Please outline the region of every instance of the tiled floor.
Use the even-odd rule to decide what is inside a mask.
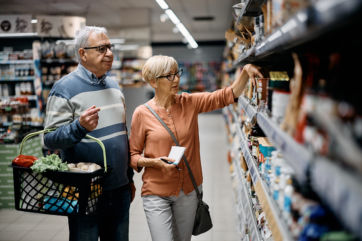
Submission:
[[[209,205],[214,225],[213,229],[206,233],[191,239],[194,241],[232,241],[240,240],[236,229],[235,218],[235,208],[232,193],[229,169],[226,159],[227,146],[224,121],[221,114],[201,114],[199,118],[199,122],[201,149],[201,155],[203,170],[204,182],[203,186],[204,190],[204,199]],[[43,215],[2,209],[0,212],[0,241],[64,241],[68,240],[68,235],[67,218],[61,216]],[[142,202],[140,197],[141,179],[141,175],[136,173],[135,180],[137,191],[136,197],[131,206],[130,216],[130,241],[151,241],[151,239],[143,209]]]

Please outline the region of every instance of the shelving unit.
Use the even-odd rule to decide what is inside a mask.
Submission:
[[[34,75],[35,71],[35,65],[34,60],[29,59],[21,60],[1,60],[0,63],[1,71],[0,84],[3,85],[2,88],[6,89],[6,95],[1,94],[1,100],[7,100],[24,97],[28,99],[29,103],[29,109],[36,109],[36,118],[40,118],[40,108],[38,102],[38,98],[35,94],[36,90],[35,82],[36,76]],[[19,124],[29,126],[38,127],[40,123],[32,121],[24,120],[20,122],[12,121],[11,114],[5,113],[0,114],[2,115],[2,127],[7,127],[13,124]],[[31,114],[31,111],[27,114],[20,114],[23,116]],[[23,83],[27,85],[23,87]],[[24,91],[27,93],[20,93]]]
[[[313,154],[308,151],[302,146],[295,141],[292,137],[280,130],[280,128],[272,121],[267,117],[265,113],[259,112],[256,115],[258,124],[262,128],[264,132],[271,141],[283,154],[288,162],[293,168],[299,183],[306,183],[307,179],[306,174],[309,166],[312,159]]]
[[[299,185],[308,187],[317,195],[323,205],[333,213],[346,230],[362,241],[362,174],[362,151],[352,140],[351,134],[341,128],[341,120],[328,115],[321,106],[316,105],[315,109],[310,118],[319,128],[328,133],[328,140],[335,146],[338,157],[324,156],[299,143],[295,139],[280,128],[265,111],[255,106],[244,97],[240,97],[236,108],[228,107],[224,109],[224,116],[232,115],[233,123],[228,123],[234,130],[235,134],[239,139],[233,147],[234,152],[239,151],[243,155],[251,175],[251,178],[268,220],[272,227],[273,236],[274,240],[293,240],[291,234],[278,206],[275,202],[263,177],[259,172],[255,161],[250,152],[247,140],[241,129],[242,120],[238,111],[242,112],[247,123],[257,123],[269,140],[282,155],[285,160],[294,170],[295,178]],[[331,46],[325,43],[336,35],[338,40],[332,43],[338,42],[343,34],[349,36],[354,41],[351,48],[346,41],[341,48],[331,49],[331,51],[345,51],[348,57],[353,55],[354,48],[358,45],[357,41],[362,39],[359,32],[354,35],[359,22],[362,10],[362,2],[358,0],[345,1],[341,0],[315,1],[306,8],[299,11],[260,42],[240,54],[231,67],[225,71],[231,72],[240,66],[249,63],[257,63],[261,68],[265,65],[270,68],[274,64],[280,68],[281,64],[274,60],[279,57],[284,57],[295,51],[303,53],[303,49],[309,53],[314,51],[323,56]],[[246,1],[245,8],[241,10],[242,14],[238,16],[237,22],[244,16],[258,16],[247,13],[247,7],[251,4],[258,9],[265,1],[251,1]],[[240,195],[246,194],[240,188]],[[241,172],[240,168],[236,168],[235,172]],[[337,158],[344,157],[343,161]],[[238,162],[233,161],[236,167]],[[285,67],[290,71],[289,65]],[[242,201],[240,197],[237,201]]]
[[[0,60],[0,64],[33,64],[33,60]]]
[[[0,79],[0,82],[16,82],[29,81],[33,81],[35,77],[36,76],[23,76],[25,77],[20,77],[4,78]]]
[[[283,154],[285,158],[295,171],[298,181],[305,184],[309,181],[323,201],[328,204],[333,211],[354,233],[359,234],[362,238],[360,229],[362,222],[359,218],[362,213],[362,202],[357,200],[362,200],[362,191],[361,187],[362,177],[352,173],[340,166],[333,161],[323,157],[320,157],[309,151],[285,133],[264,113],[255,111],[255,107],[250,105],[244,97],[240,97],[239,102],[241,107],[250,118],[256,116],[257,122],[271,141]],[[254,162],[240,128],[236,128],[242,144],[241,149],[251,173],[253,181],[257,182],[260,177],[254,173],[258,173]],[[229,107],[229,111],[233,114],[235,120],[237,120],[237,116]],[[350,210],[341,209],[341,205]],[[310,180],[307,179],[310,172]]]
[[[258,229],[257,224],[252,205],[251,197],[247,188],[245,177],[242,170],[240,166],[240,162],[238,162],[236,157],[240,157],[240,147],[235,142],[231,150],[233,153],[234,158],[232,159],[233,171],[233,175],[235,179],[236,185],[235,190],[235,198],[237,205],[238,216],[238,220],[240,228],[241,235],[243,235],[243,226],[246,224],[250,232],[249,231],[249,235],[250,240],[257,241],[262,241],[261,235]],[[229,127],[234,126],[232,135],[238,137],[238,133],[235,131],[238,129],[235,124],[226,118]],[[229,111],[227,109],[223,109],[223,112]],[[228,115],[225,113],[223,114],[226,116]]]
[[[243,215],[243,217],[250,231],[250,240],[261,241],[260,233],[258,230],[254,214],[253,215],[252,203],[251,198],[246,186],[244,177],[242,177],[242,173],[240,167],[240,163],[238,163],[234,158],[233,163],[233,165],[235,169],[235,177],[237,178],[238,184],[236,191],[239,195],[237,195],[238,204],[241,211]]]
[[[270,55],[290,49],[312,41],[317,39],[322,35],[334,30],[340,26],[340,22],[345,22],[346,17],[356,15],[361,8],[362,3],[358,0],[351,0],[347,1],[339,0],[332,0],[328,1],[320,1],[313,4],[306,9],[301,10],[259,44],[251,48],[244,53],[240,55],[234,64],[234,68],[239,65],[258,61]],[[254,7],[260,7],[263,1],[255,1],[251,0],[247,3],[254,2]]]
[[[288,227],[281,215],[281,212],[273,199],[268,187],[263,179],[260,175],[254,159],[251,154],[248,147],[247,141],[238,123],[242,123],[230,106],[225,108],[232,114],[234,122],[237,135],[240,141],[240,145],[241,151],[246,161],[248,168],[250,172],[252,181],[254,185],[257,195],[266,214],[266,217],[269,223],[271,230],[273,234],[273,239],[277,241],[280,240],[293,240],[291,235],[287,227]]]
[[[68,58],[62,58],[58,59],[52,58],[46,59],[40,59],[38,68],[39,70],[39,77],[41,80],[42,97],[43,103],[41,112],[44,112],[46,107],[47,98],[51,89],[55,82],[65,75],[71,72],[72,68],[75,68],[78,64],[74,59]]]

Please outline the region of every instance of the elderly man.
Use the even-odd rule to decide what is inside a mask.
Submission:
[[[134,196],[135,189],[132,181],[133,171],[129,167],[129,152],[128,139],[125,120],[125,104],[124,97],[117,83],[107,77],[107,72],[111,69],[113,60],[112,47],[105,28],[87,26],[79,31],[75,39],[75,45],[79,64],[76,70],[56,82],[49,95],[46,112],[45,128],[58,128],[44,136],[44,144],[51,149],[60,149],[62,159],[68,162],[78,162],[83,161],[94,162],[102,165],[103,161],[102,152],[97,143],[84,138],[87,133],[102,140],[105,146],[108,164],[111,168],[111,172],[105,177],[102,200],[100,207],[100,214],[96,216],[77,216],[68,218],[70,241],[97,241],[99,236],[102,241],[128,241],[129,219],[129,208]]]

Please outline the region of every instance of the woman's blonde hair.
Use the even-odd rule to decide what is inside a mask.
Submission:
[[[161,55],[155,55],[148,59],[144,65],[142,69],[142,76],[145,81],[149,82],[159,76],[161,76],[170,73],[171,71],[176,72],[178,69],[178,64],[176,60],[173,57]]]

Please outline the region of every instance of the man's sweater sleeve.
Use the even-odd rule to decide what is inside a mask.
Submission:
[[[56,128],[56,130],[46,134],[44,137],[44,143],[48,148],[53,149],[65,149],[70,147],[81,141],[87,133],[86,129],[80,125],[78,118],[74,119],[74,112],[69,100],[59,95],[51,94],[48,99],[46,112],[45,125],[45,129],[52,128]]]

